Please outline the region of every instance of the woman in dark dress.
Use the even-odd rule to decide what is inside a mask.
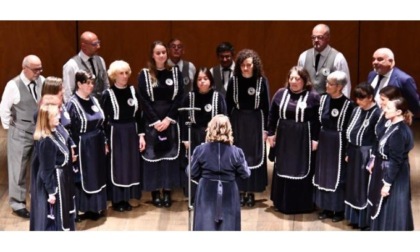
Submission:
[[[206,130],[208,124],[213,117],[218,114],[226,114],[226,105],[224,96],[214,89],[214,80],[209,69],[204,67],[199,69],[198,70],[195,75],[193,85],[193,91],[189,92],[184,98],[182,107],[187,108],[199,108],[199,111],[189,111],[181,113],[181,122],[182,136],[181,138],[186,150],[191,149],[191,154],[197,146],[205,142]],[[193,180],[191,184],[191,197],[194,198],[195,193],[198,182]],[[191,143],[189,142],[188,135],[188,127],[186,126],[186,122],[191,122]],[[188,181],[184,175],[184,187],[187,188]]]
[[[35,146],[37,152],[38,168],[38,172],[35,174],[36,178],[35,183],[32,187],[31,195],[33,199],[31,207],[31,217],[30,230],[35,231],[66,231],[75,230],[75,218],[74,197],[72,188],[74,186],[67,170],[71,170],[70,160],[71,156],[64,137],[60,133],[56,128],[59,124],[60,112],[58,106],[49,104],[40,106],[34,138],[37,142]]]
[[[104,91],[102,98],[102,107],[104,111],[107,137],[109,139],[110,153],[109,152],[107,191],[108,189],[108,199],[112,201],[112,206],[115,211],[123,212],[132,210],[132,206],[127,202],[131,199],[135,199],[139,200],[141,196],[140,181],[141,183],[140,151],[143,151],[145,147],[144,135],[141,130],[141,112],[139,104],[139,98],[135,88],[127,82],[131,74],[131,69],[128,63],[122,60],[118,60],[111,63],[108,71],[108,75],[112,83],[110,88]]]
[[[346,170],[345,154],[347,147],[346,132],[348,124],[354,105],[342,92],[343,88],[347,83],[347,77],[345,73],[341,71],[336,71],[328,75],[326,87],[326,94],[322,95],[320,100],[319,117],[321,128],[319,135],[318,149],[316,158],[315,171],[313,178],[313,183],[316,189],[314,196],[315,204],[322,210],[319,214],[318,219],[332,218],[333,223],[344,219],[344,212],[345,206],[344,202],[345,192]]]
[[[255,205],[255,197],[254,192],[260,192],[264,191],[267,185],[267,176],[266,149],[265,143],[267,136],[267,120],[269,109],[269,86],[267,78],[264,75],[262,63],[260,57],[255,51],[248,49],[244,49],[238,53],[235,65],[234,75],[229,82],[226,95],[226,99],[227,111],[231,121],[233,130],[233,134],[235,141],[235,145],[243,150],[249,167],[251,170],[251,177],[245,180],[238,178],[237,181],[239,189],[241,192],[241,205],[246,205],[251,207]]]
[[[372,147],[370,158],[366,168],[370,174],[368,189],[368,208],[370,219],[378,213],[382,197],[381,196],[381,191],[383,184],[382,180],[383,176],[382,163],[381,165],[382,159],[374,157],[381,155],[378,151],[379,141],[383,136],[388,128],[391,124],[388,119],[384,116],[384,112],[388,102],[395,99],[402,97],[400,90],[397,87],[388,85],[379,91],[380,97],[379,101],[381,101],[379,105],[382,111],[378,121],[375,126],[375,133],[376,139],[375,143]],[[364,229],[368,230],[369,226]]]
[[[63,136],[64,140],[67,144],[68,148],[71,152],[71,160],[69,163],[75,162],[77,159],[74,149],[76,147],[73,140],[70,137],[68,132],[65,127],[63,123],[68,124],[69,120],[69,116],[65,109],[63,102],[63,92],[62,79],[56,77],[50,76],[45,79],[44,84],[42,88],[41,95],[41,99],[39,103],[39,107],[43,105],[57,105],[60,109],[60,123],[56,126],[56,130]],[[31,162],[31,192],[34,192],[35,190],[37,175],[39,168],[38,148],[37,147],[38,141],[34,141],[34,149]],[[71,180],[70,184],[71,194],[74,201],[75,195],[73,177],[73,171],[70,164],[70,169],[63,169],[64,172],[69,173],[65,176]],[[30,220],[30,230],[34,230],[34,218],[36,214],[33,212],[35,214],[31,214]],[[31,196],[31,209],[36,210],[36,198]],[[37,120],[38,112],[34,115],[36,122]],[[73,204],[72,210],[74,210],[74,202]]]
[[[247,165],[243,151],[239,148],[233,145],[232,129],[228,117],[221,115],[215,115],[208,125],[206,139],[206,143],[196,147],[192,156],[191,169],[191,177],[199,181],[195,198],[193,231],[237,231],[241,230],[241,213],[239,194],[238,188],[235,179],[238,176],[244,179],[250,176],[250,170]],[[188,175],[189,170],[187,166],[186,171]]]
[[[412,114],[408,109],[408,105],[405,99],[401,97],[388,102],[385,109],[385,118],[392,123],[386,130],[384,134],[379,141],[378,150],[379,155],[375,159],[381,159],[382,179],[381,198],[377,212],[372,217],[371,230],[398,231],[408,231],[414,229],[411,201],[410,174],[410,168],[408,155],[414,144],[413,136],[409,126],[412,120]]]
[[[274,161],[273,178],[271,196],[275,209],[281,212],[288,214],[308,213],[314,211],[312,176],[314,171],[313,166],[319,130],[318,110],[319,106],[319,96],[317,92],[312,89],[312,84],[308,72],[302,67],[295,66],[291,68],[287,76],[286,87],[278,90],[272,100],[268,122],[268,139],[274,155]]]
[[[368,209],[367,194],[368,190],[369,172],[365,169],[369,160],[372,147],[376,143],[375,130],[375,126],[378,121],[381,111],[379,107],[375,104],[374,95],[374,90],[369,84],[361,83],[355,88],[354,93],[358,107],[353,110],[347,130],[346,135],[348,143],[346,160],[347,162],[347,172],[345,196],[345,217],[351,225],[355,228],[359,227],[363,230],[367,229],[370,225],[370,218]]]
[[[85,213],[83,217],[96,220],[104,216],[104,212],[107,208],[106,175],[106,154],[108,151],[107,141],[103,127],[104,118],[104,114],[98,100],[91,95],[94,87],[94,82],[95,76],[82,70],[75,73],[75,79],[76,83],[75,88],[75,93],[69,100],[66,105],[69,114],[71,119],[71,124],[70,128],[71,136],[77,145],[78,161],[74,166],[76,190],[76,206],[77,210]]]
[[[159,41],[154,41],[151,46],[149,67],[141,70],[138,79],[138,87],[140,96],[140,100],[143,111],[143,118],[146,146],[145,150],[142,154],[143,161],[143,175],[142,173],[143,190],[152,192],[152,203],[157,207],[169,207],[172,205],[171,190],[181,186],[181,172],[179,160],[180,146],[180,130],[178,120],[178,109],[182,103],[183,93],[182,75],[177,67],[172,67],[168,65],[167,49],[163,42]],[[160,191],[162,188],[163,198]]]

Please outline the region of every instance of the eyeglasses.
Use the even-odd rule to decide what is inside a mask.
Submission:
[[[175,49],[182,49],[183,47],[183,45],[181,44],[172,44],[171,43],[170,48]]]
[[[90,43],[90,45],[95,47],[101,44],[101,42],[102,41],[98,40],[97,41]]]
[[[40,73],[44,70],[43,69],[42,67],[36,68],[31,68],[27,66],[25,66],[26,68],[30,70],[34,73]]]
[[[312,35],[311,38],[313,40],[317,40],[315,39],[322,40],[326,39],[327,36],[323,35],[317,35],[319,36]]]

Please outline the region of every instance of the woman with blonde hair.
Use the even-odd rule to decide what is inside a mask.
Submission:
[[[191,161],[191,177],[199,182],[195,198],[193,230],[200,231],[237,231],[241,229],[240,201],[238,187],[235,180],[237,176],[245,179],[250,176],[250,170],[245,159],[243,150],[233,145],[232,128],[228,117],[221,115],[215,115],[209,123],[206,132],[206,143],[200,145],[195,148]],[[187,167],[187,175],[190,169]]]
[[[102,106],[105,116],[105,125],[107,137],[109,139],[110,149],[107,186],[108,194],[108,199],[112,201],[112,206],[115,211],[123,212],[132,210],[132,206],[127,202],[131,199],[140,199],[141,195],[140,180],[141,182],[140,169],[140,151],[143,151],[145,147],[144,135],[141,129],[141,112],[138,94],[133,86],[128,81],[131,74],[131,69],[128,63],[122,60],[118,60],[111,63],[108,71],[108,75],[111,81],[111,87],[105,91],[102,96]]]
[[[39,169],[36,175],[35,183],[32,187],[31,193],[34,205],[31,205],[31,217],[30,230],[37,231],[44,231],[48,230],[59,231],[64,231],[75,230],[75,225],[74,221],[75,217],[74,198],[73,189],[74,185],[69,177],[69,170],[71,170],[70,161],[70,153],[64,138],[57,129],[60,117],[60,111],[58,106],[49,104],[40,106],[34,137],[37,142],[35,147],[38,154]]]

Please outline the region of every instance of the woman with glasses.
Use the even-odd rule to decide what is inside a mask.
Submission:
[[[308,71],[301,67],[295,66],[290,69],[287,76],[285,87],[278,90],[273,97],[268,120],[268,142],[273,149],[274,157],[274,163],[271,196],[275,210],[287,214],[296,214],[312,212],[314,210],[312,177],[314,169],[313,168],[316,146],[319,130],[318,112],[319,104],[319,96],[317,92],[313,90],[311,81]]]
[[[380,108],[376,104],[374,100],[374,90],[368,83],[361,83],[355,88],[354,93],[358,107],[353,110],[346,133],[348,144],[346,156],[347,166],[345,200],[345,217],[353,228],[359,228],[365,231],[370,225],[370,217],[368,213],[368,205],[367,196],[368,190],[369,172],[365,169],[369,160],[372,148],[376,141],[375,132],[375,126],[379,119],[381,112]]]
[[[107,207],[106,178],[106,153],[108,153],[108,147],[103,126],[104,118],[104,114],[99,102],[92,94],[94,87],[95,76],[80,69],[75,75],[75,93],[66,104],[67,109],[71,119],[71,124],[70,129],[71,135],[77,146],[78,161],[74,166],[76,190],[76,207],[77,211],[84,212],[84,216],[77,216],[80,218],[88,218],[96,220],[104,216],[104,212]]]

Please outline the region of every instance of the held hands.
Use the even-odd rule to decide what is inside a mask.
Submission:
[[[270,147],[274,147],[276,145],[275,138],[276,140],[276,135],[271,136],[267,137],[268,142],[270,146]]]
[[[53,195],[49,194],[49,196],[47,202],[51,204],[55,204],[56,200],[56,199],[55,195]]]
[[[384,185],[381,190],[381,195],[382,197],[386,197],[389,196],[390,192],[389,194],[390,189],[390,185]]]
[[[107,155],[109,152],[109,145],[107,144],[105,144],[105,154]]]
[[[161,132],[167,129],[171,122],[170,119],[166,118],[161,121],[158,121],[154,126],[155,129],[159,132]]]
[[[140,135],[139,138],[139,151],[142,152],[144,151],[146,147],[146,143],[145,140],[144,135]]]
[[[73,163],[77,161],[78,155],[76,155],[74,148],[71,148],[72,160]]]

